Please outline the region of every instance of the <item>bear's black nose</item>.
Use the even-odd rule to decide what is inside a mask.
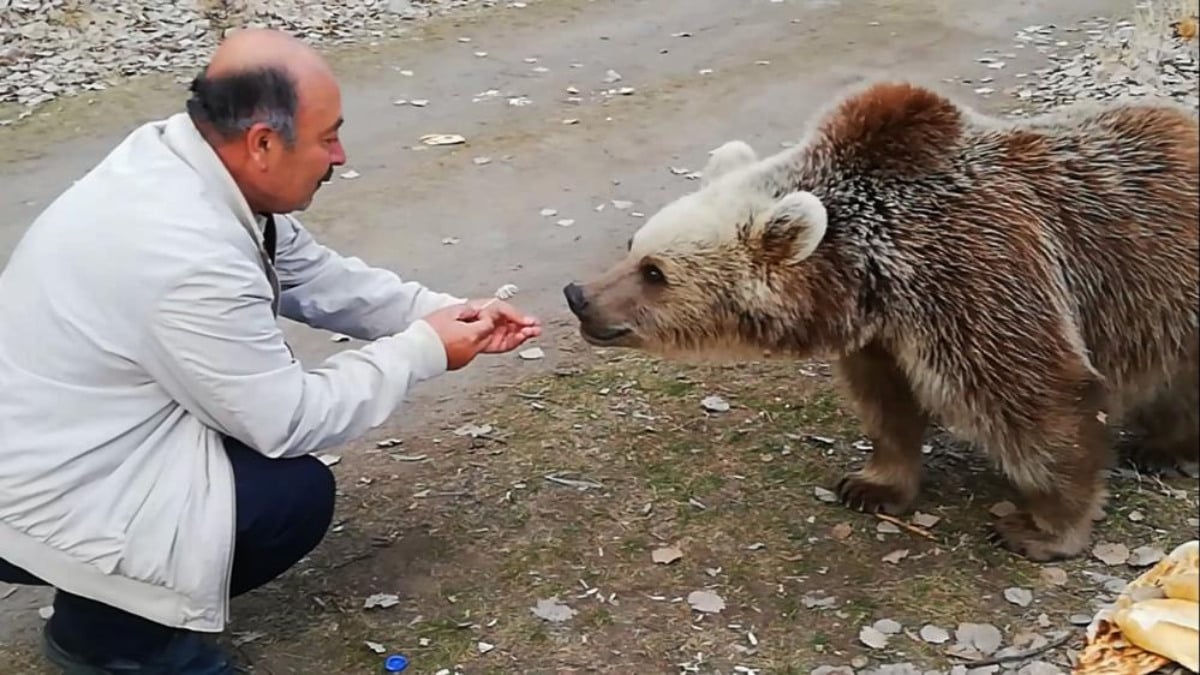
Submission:
[[[566,299],[569,307],[573,313],[578,314],[582,312],[587,308],[588,302],[584,295],[581,287],[577,284],[573,282],[566,285],[563,290]]]

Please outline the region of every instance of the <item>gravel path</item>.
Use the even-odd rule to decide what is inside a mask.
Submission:
[[[984,0],[845,0],[604,0],[530,4],[476,0],[433,2],[281,2],[215,7],[195,0],[86,3],[69,0],[0,0],[0,99],[24,115],[57,96],[109,86],[123,72],[162,71],[190,77],[223,28],[248,16],[267,25],[287,25],[322,44],[380,42],[378,54],[365,61],[344,94],[352,172],[327,187],[305,220],[324,242],[453,292],[486,294],[507,281],[520,286],[518,301],[549,320],[551,333],[573,330],[563,311],[560,285],[611,258],[638,223],[667,198],[691,187],[688,171],[702,166],[708,149],[737,136],[766,152],[791,138],[819,100],[860,75],[892,74],[959,83],[963,98],[986,109],[1028,114],[1056,103],[1088,97],[1167,95],[1197,108],[1197,41],[1174,37],[1186,2],[1167,0],[1137,10],[1122,0],[1029,0],[1018,4]],[[25,226],[48,201],[111,148],[135,121],[178,109],[179,91],[172,91],[113,108],[119,129],[89,134],[80,120],[33,118],[0,131],[0,265]],[[408,411],[438,424],[450,418],[444,397],[527,372],[550,370],[574,359],[547,340],[544,361],[494,360],[424,387]],[[0,643],[28,644],[33,638],[45,592],[0,589]],[[473,6],[495,12],[482,22],[443,25],[436,41],[409,44],[393,38],[424,17]],[[54,124],[81,130],[61,145],[48,145],[33,159],[12,160],[15,142],[26,143]],[[343,347],[323,334],[288,328],[298,354],[310,364]],[[462,133],[466,143],[447,147],[421,146],[425,133]],[[1057,672],[1031,663],[984,670],[989,673]],[[896,664],[865,672],[913,672],[898,659]],[[359,458],[347,452],[340,468],[352,473]],[[1062,652],[1038,657],[1061,665]],[[416,419],[396,420],[411,431]]]
[[[11,124],[58,97],[106,89],[123,77],[148,72],[170,72],[187,81],[227,28],[248,25],[267,26],[288,29],[319,45],[340,45],[402,36],[412,22],[461,8],[486,9],[501,5],[516,9],[527,7],[527,2],[499,2],[495,0],[132,0],[0,0],[0,103],[15,103],[23,108],[15,118],[0,119],[0,124]]]

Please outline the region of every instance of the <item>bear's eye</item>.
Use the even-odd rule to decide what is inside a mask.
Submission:
[[[660,268],[656,265],[652,263],[644,263],[640,269],[643,278],[648,282],[654,284],[662,284],[666,281],[665,276]]]

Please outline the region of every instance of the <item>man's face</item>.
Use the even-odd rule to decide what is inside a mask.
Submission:
[[[295,141],[291,147],[287,147],[279,136],[272,151],[267,153],[261,187],[265,201],[271,202],[271,212],[283,213],[307,209],[321,184],[331,179],[334,168],[346,162],[345,152],[338,134],[343,121],[339,88],[332,78],[314,77],[300,88]]]

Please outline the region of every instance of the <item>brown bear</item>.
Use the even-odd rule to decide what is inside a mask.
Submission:
[[[666,356],[829,357],[875,448],[863,468],[844,477],[837,488],[844,504],[898,515],[913,506],[921,479],[921,444],[926,427],[936,421],[987,451],[1023,499],[1022,509],[997,521],[992,538],[1034,561],[1076,556],[1086,547],[1105,500],[1104,476],[1112,458],[1110,425],[1125,419],[1143,422],[1146,447],[1163,457],[1200,460],[1198,425],[1200,275],[1199,134],[1194,114],[1169,102],[1082,103],[1027,120],[990,118],[926,86],[879,81],[844,93],[815,120],[799,144],[764,159],[739,140],[714,150],[698,190],[667,204],[633,235],[626,257],[593,281],[568,284],[563,291],[587,343],[635,349]]]

